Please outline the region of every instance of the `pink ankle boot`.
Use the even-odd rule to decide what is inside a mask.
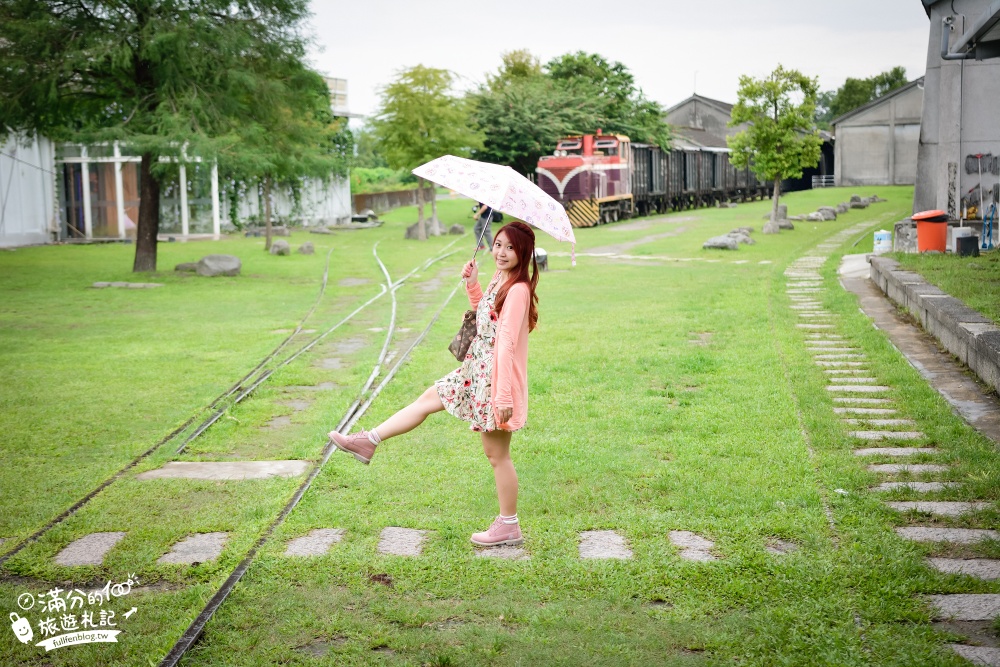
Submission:
[[[523,543],[523,537],[518,523],[510,524],[505,524],[499,515],[488,530],[484,532],[474,533],[471,538],[473,544],[486,547],[505,545],[518,545]]]
[[[341,450],[352,454],[359,461],[367,465],[374,454],[377,446],[369,440],[367,431],[362,430],[356,433],[348,435],[343,435],[334,431],[328,434],[331,439],[337,448]]]

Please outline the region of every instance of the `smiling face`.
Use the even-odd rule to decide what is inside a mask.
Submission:
[[[498,269],[508,273],[516,269],[518,265],[518,258],[514,250],[513,246],[508,239],[506,233],[502,232],[495,238],[492,252]]]

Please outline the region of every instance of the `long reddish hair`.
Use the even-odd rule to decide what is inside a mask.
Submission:
[[[526,224],[520,221],[513,221],[502,228],[494,238],[504,234],[512,246],[518,261],[515,271],[499,289],[495,303],[496,313],[500,313],[509,290],[514,285],[521,282],[528,284],[530,296],[529,300],[528,323],[529,332],[536,327],[538,318],[536,286],[538,282],[538,271],[535,259],[535,236],[533,230]],[[529,278],[529,264],[531,269]]]

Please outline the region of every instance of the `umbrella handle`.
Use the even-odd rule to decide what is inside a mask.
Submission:
[[[476,248],[473,255],[472,260],[474,262],[478,253],[479,248],[482,244],[483,239],[489,226],[492,222],[492,215],[493,209],[488,207],[487,216],[487,220],[479,237],[476,244]],[[466,283],[465,279],[463,279],[463,283]]]

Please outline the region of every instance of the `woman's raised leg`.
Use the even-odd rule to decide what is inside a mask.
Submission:
[[[413,402],[397,412],[387,420],[374,429],[381,441],[410,431],[420,425],[429,415],[445,409],[435,387],[431,386]]]

